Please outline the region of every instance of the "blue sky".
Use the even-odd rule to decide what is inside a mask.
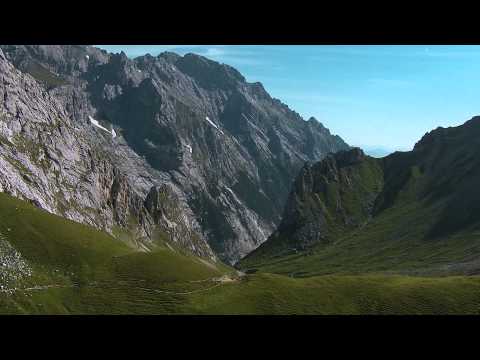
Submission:
[[[279,99],[306,118],[314,116],[334,133],[339,135],[350,144],[370,148],[409,150],[424,133],[440,126],[454,126],[462,124],[473,116],[480,114],[480,46],[437,46],[427,45],[405,46],[303,46],[175,45],[142,46],[121,45],[117,46],[98,46],[109,51],[118,52],[122,50],[131,58],[148,53],[155,55],[167,50],[182,54],[193,52],[235,67],[251,82],[261,81],[271,96]]]

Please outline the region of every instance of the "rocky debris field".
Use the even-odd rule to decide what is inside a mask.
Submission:
[[[18,281],[30,277],[32,274],[32,270],[28,263],[24,260],[19,252],[11,246],[7,239],[7,235],[0,231],[0,290],[7,290],[15,286]]]

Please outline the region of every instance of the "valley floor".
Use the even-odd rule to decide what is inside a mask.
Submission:
[[[107,234],[47,213],[19,200],[0,194],[0,314],[273,314],[480,314],[480,276],[423,277],[386,275],[317,275],[295,279],[286,274],[272,274],[263,269],[253,274],[243,274],[220,263],[213,263],[160,246],[154,252],[139,252]]]
[[[322,276],[299,279],[265,273],[250,275],[231,281],[221,281],[217,279],[208,279],[202,282],[176,282],[153,285],[144,279],[92,283],[83,285],[33,288],[0,294],[0,309],[1,313],[32,314],[480,314],[480,277],[458,277],[428,278],[397,276]]]

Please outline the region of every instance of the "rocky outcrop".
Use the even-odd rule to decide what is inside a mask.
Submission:
[[[159,225],[162,230],[159,236],[166,236],[167,242],[173,243],[178,245],[183,249],[187,249],[194,253],[208,254],[211,250],[203,240],[199,237],[200,229],[196,223],[191,223],[189,219],[193,218],[193,214],[189,213],[189,208],[182,207],[178,197],[169,185],[165,185],[152,187],[144,202],[145,207],[152,218],[154,223]]]
[[[92,47],[74,46],[2,46],[9,61],[23,72],[33,76],[62,110],[73,128],[78,128],[82,136],[73,135],[80,142],[86,141],[118,171],[110,180],[112,185],[117,174],[122,174],[134,192],[144,200],[152,188],[167,183],[178,198],[178,203],[188,220],[188,226],[224,260],[233,262],[265,241],[278,223],[293,180],[305,161],[318,161],[327,154],[349,148],[338,136],[334,136],[314,118],[306,121],[278,100],[271,98],[260,83],[248,83],[242,75],[232,68],[193,54],[182,56],[170,53],[129,59],[124,53],[110,54]],[[135,200],[125,202],[122,184],[117,180],[113,194],[118,200],[111,199],[108,206],[122,206],[119,210],[104,216],[100,222],[124,224],[128,206],[137,209],[139,202]],[[118,136],[114,139],[94,128],[89,121],[90,116],[107,128],[113,128]],[[47,206],[51,203],[46,199],[43,205]]]
[[[7,289],[12,287],[12,285],[17,283],[22,280],[31,276],[32,274],[32,270],[29,264],[22,256],[8,241],[7,235],[6,235],[0,231],[0,292],[7,292]],[[7,233],[11,230],[7,229]]]
[[[282,220],[278,228],[264,245],[272,250],[271,248],[305,250],[311,247],[322,243],[327,244],[336,239],[344,233],[352,229],[364,225],[373,215],[375,200],[383,188],[383,169],[381,161],[365,155],[361,149],[355,148],[347,151],[342,151],[328,156],[323,160],[314,164],[307,163],[301,170],[293,185],[292,190],[286,203]]]

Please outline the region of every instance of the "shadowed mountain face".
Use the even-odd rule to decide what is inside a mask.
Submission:
[[[434,221],[426,234],[424,238],[433,239],[448,236],[463,230],[472,231],[477,230],[480,223],[480,192],[478,186],[480,179],[480,117],[474,117],[463,125],[451,128],[438,128],[426,134],[415,146],[413,152],[403,153],[397,153],[385,158],[385,167],[387,175],[385,180],[388,187],[379,199],[377,206],[378,212],[393,205],[400,200],[409,201],[420,201],[433,208],[437,209],[438,213]]]
[[[425,135],[410,152],[397,152],[381,159],[366,156],[359,148],[333,154],[313,165],[306,165],[301,171],[294,184],[285,208],[283,219],[278,228],[266,242],[241,262],[244,267],[266,266],[275,257],[288,257],[305,249],[310,255],[297,262],[310,262],[305,271],[329,272],[333,269],[347,271],[414,269],[422,267],[434,272],[454,270],[460,272],[477,273],[480,269],[480,245],[478,234],[480,227],[480,192],[477,187],[480,180],[480,117],[475,117],[461,126],[452,128],[438,128]]]
[[[299,245],[302,250],[320,242],[328,242],[334,240],[343,231],[359,226],[367,220],[371,214],[375,197],[381,189],[383,177],[381,166],[374,160],[364,155],[361,149],[356,148],[349,151],[343,151],[334,155],[330,155],[322,161],[313,165],[307,164],[301,171],[294,185],[286,206],[283,220],[280,224],[279,231],[289,240]]]
[[[242,75],[230,67],[190,53],[182,57],[172,53],[163,53],[156,57],[147,55],[131,60],[123,53],[114,55],[89,46],[28,46],[2,45],[4,56],[1,60],[13,75],[35,85],[30,85],[36,97],[52,99],[41,110],[47,123],[58,117],[60,125],[66,123],[72,130],[56,133],[49,138],[53,148],[70,137],[78,143],[78,148],[70,143],[57,152],[58,174],[70,173],[67,183],[77,184],[76,188],[93,184],[85,176],[103,168],[90,160],[89,156],[98,158],[115,174],[106,178],[99,176],[100,191],[97,185],[74,196],[81,201],[83,194],[99,193],[88,203],[92,214],[81,214],[84,205],[74,206],[68,202],[73,192],[66,186],[61,189],[67,200],[54,196],[53,170],[40,169],[46,187],[51,187],[50,197],[43,196],[22,178],[24,172],[12,166],[10,179],[3,179],[5,191],[37,202],[47,210],[112,231],[116,227],[132,230],[136,241],[150,243],[156,226],[161,228],[162,236],[201,256],[215,257],[214,253],[222,259],[232,262],[243,256],[266,240],[278,223],[293,180],[306,161],[318,161],[329,153],[349,148],[338,136],[334,136],[315,119],[305,120],[278,100],[271,98],[260,83],[247,83]],[[3,137],[18,135],[22,140],[26,136],[21,124],[14,132],[14,118],[29,125],[37,115],[26,118],[20,109],[34,109],[39,105],[16,79],[5,92],[2,114]],[[28,139],[36,145],[43,144],[44,130],[35,128],[28,131]],[[38,170],[33,172],[32,183],[37,184]],[[102,209],[103,219],[94,214],[97,208]],[[19,149],[16,142],[12,142],[12,154]],[[149,213],[148,222],[141,216],[141,212]],[[77,161],[80,147],[85,154]],[[22,99],[15,99],[16,95],[24,92]],[[28,157],[28,149],[19,150]],[[121,203],[123,211],[114,208]],[[70,157],[68,164],[63,162],[65,157]],[[79,161],[85,163],[84,168],[79,167]],[[24,161],[26,168],[34,166]],[[52,107],[61,114],[52,113]],[[170,204],[162,205],[162,199]]]

